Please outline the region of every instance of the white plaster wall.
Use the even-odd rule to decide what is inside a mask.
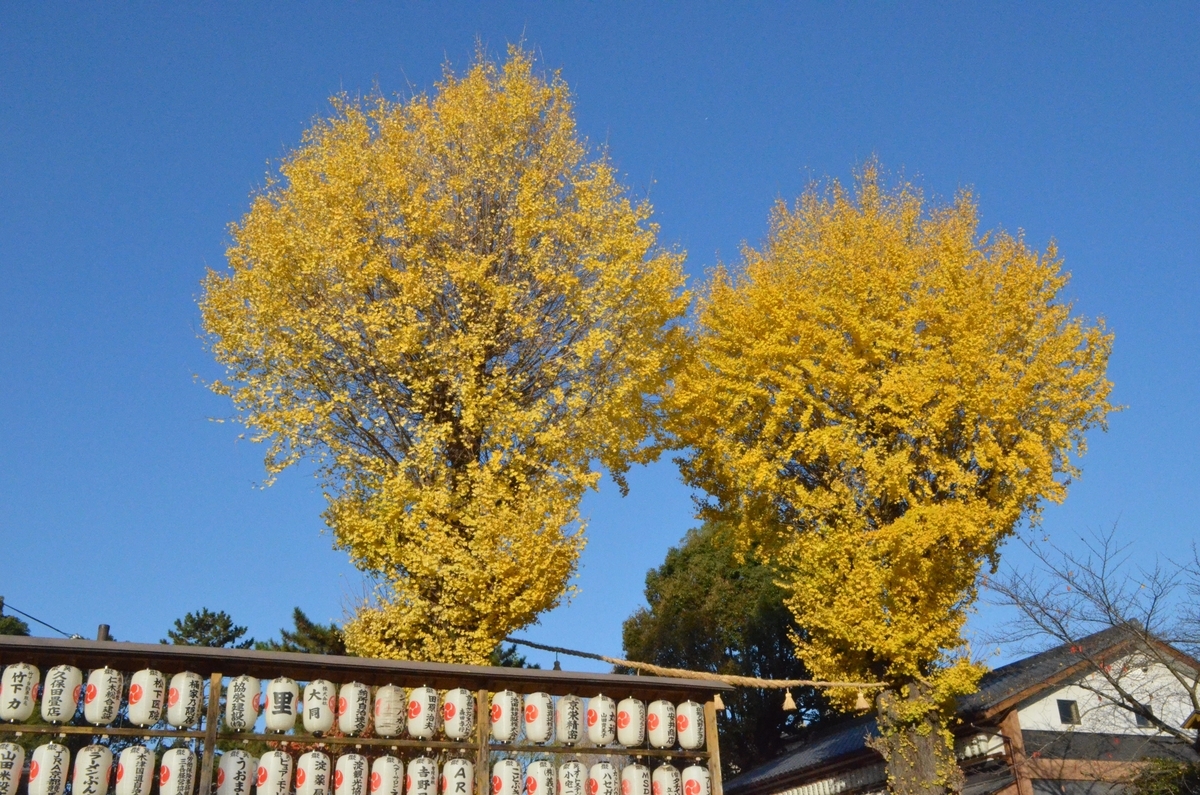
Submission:
[[[1068,730],[1080,732],[1154,735],[1159,731],[1152,727],[1137,727],[1134,713],[1115,705],[1116,695],[1112,687],[1099,673],[1091,673],[1076,684],[1067,685],[1049,693],[1019,709],[1020,726],[1025,730],[1061,731]],[[1137,655],[1132,655],[1114,664],[1110,670],[1124,689],[1152,707],[1156,715],[1177,728],[1190,716],[1192,709],[1186,690],[1164,665]],[[1061,723],[1057,702],[1060,699],[1077,701],[1081,722],[1078,726]]]

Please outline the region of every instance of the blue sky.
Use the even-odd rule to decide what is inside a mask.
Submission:
[[[195,300],[205,268],[222,268],[227,224],[245,212],[250,194],[336,92],[429,90],[446,63],[464,68],[480,40],[494,55],[522,40],[548,69],[560,69],[575,93],[580,129],[594,145],[606,145],[632,192],[653,202],[663,244],[686,248],[692,281],[762,238],[773,201],[794,198],[811,178],[841,177],[872,155],[943,198],[968,185],[978,194],[985,225],[1021,229],[1038,248],[1055,238],[1073,276],[1069,294],[1082,314],[1105,317],[1117,334],[1110,374],[1125,410],[1096,435],[1066,505],[1048,510],[1043,531],[1067,546],[1079,532],[1118,521],[1140,560],[1178,555],[1195,539],[1200,411],[1200,312],[1200,6],[1193,4],[420,4],[5,4],[0,21],[0,595],[61,629],[91,635],[105,621],[120,639],[156,641],[176,617],[202,606],[227,610],[261,639],[275,633],[298,604],[316,619],[339,619],[363,583],[323,532],[321,491],[309,473],[295,470],[264,490],[260,450],[217,421],[230,409],[199,382],[219,374],[199,341]],[[584,501],[590,534],[574,602],[523,633],[539,641],[619,653],[621,621],[640,603],[643,574],[694,524],[690,496],[668,460],[633,473],[629,498],[607,483]],[[974,624],[985,629],[998,615],[985,609]]]

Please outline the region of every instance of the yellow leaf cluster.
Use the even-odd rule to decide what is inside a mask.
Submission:
[[[569,92],[560,77],[540,78],[527,54],[515,48],[501,67],[482,57],[463,75],[446,74],[434,93],[405,101],[336,99],[334,117],[316,122],[232,231],[228,271],[208,273],[200,306],[211,349],[229,375],[216,389],[231,396],[241,419],[268,448],[267,466],[272,475],[305,456],[318,461],[327,485],[327,519],[336,541],[380,586],[345,627],[348,649],[364,655],[482,663],[500,638],[560,602],[584,542],[577,503],[597,481],[596,462],[619,479],[631,463],[653,459],[662,446],[660,401],[685,341],[678,321],[687,308],[681,254],[659,249],[648,203],[630,203],[608,160],[591,156],[576,131]]]
[[[1102,324],[1088,325],[1059,297],[1068,280],[1053,246],[1043,254],[1005,233],[980,234],[975,201],[965,192],[947,206],[932,206],[910,185],[883,186],[876,163],[868,163],[852,192],[834,182],[823,190],[811,187],[792,209],[780,203],[772,214],[769,238],[761,250],[747,250],[740,270],[717,270],[697,315],[697,350],[678,380],[670,403],[675,431],[692,452],[683,462],[684,478],[709,494],[708,513],[736,524],[742,544],[762,544],[778,562],[802,636],[796,638],[800,655],[817,678],[932,683],[937,701],[973,689],[980,670],[966,661],[961,631],[983,564],[996,564],[998,545],[1023,521],[1036,522],[1042,503],[1062,501],[1089,428],[1106,424],[1111,386],[1105,375],[1112,339]]]

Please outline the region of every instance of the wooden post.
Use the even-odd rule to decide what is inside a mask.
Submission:
[[[489,795],[491,789],[490,784],[490,753],[489,746],[490,724],[490,707],[487,689],[479,689],[476,695],[476,738],[475,773],[475,795]]]
[[[710,775],[712,795],[723,795],[723,790],[717,721],[717,713],[715,702],[711,699],[706,701],[704,707],[706,742],[706,748],[709,754],[707,762]]]
[[[219,704],[221,692],[222,673],[213,673],[210,678],[210,690],[205,725],[200,774],[199,795],[211,795],[212,790],[213,766],[216,740],[219,726]]]
[[[998,725],[1002,737],[1006,740],[1010,754],[1010,762],[1016,786],[1016,790],[1019,795],[1033,795],[1032,777],[1028,769],[1021,725],[1017,708],[1013,707]]]

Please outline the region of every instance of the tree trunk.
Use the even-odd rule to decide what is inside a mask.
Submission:
[[[961,792],[965,780],[955,757],[952,741],[938,707],[929,696],[928,689],[919,683],[911,683],[897,690],[885,690],[875,699],[880,736],[869,741],[869,745],[883,756],[887,765],[889,789],[894,795],[943,795]]]

